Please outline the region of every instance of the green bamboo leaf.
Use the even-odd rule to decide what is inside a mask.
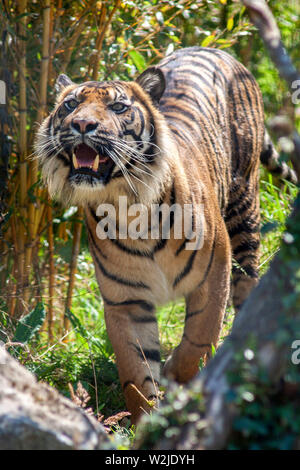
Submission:
[[[201,42],[201,46],[204,47],[205,47],[211,44],[215,39],[215,35],[213,34],[212,34],[208,36]]]
[[[227,22],[227,27],[228,31],[231,31],[233,29],[234,23],[234,18],[232,17],[230,17]]]
[[[144,58],[140,53],[135,50],[131,50],[129,53],[129,55],[131,58],[138,71],[141,72],[145,70],[146,66],[146,64]]]
[[[17,342],[25,344],[29,342],[36,332],[40,329],[43,324],[44,320],[46,316],[46,311],[44,307],[43,303],[38,303],[36,307],[27,315],[21,319],[16,329],[14,337],[12,342]]]

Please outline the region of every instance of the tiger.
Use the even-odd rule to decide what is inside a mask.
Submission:
[[[184,297],[186,307],[185,320],[181,341],[165,362],[162,374],[180,384],[185,384],[198,373],[200,360],[209,361],[213,346],[217,348],[227,303],[231,297],[235,312],[239,310],[258,281],[260,235],[259,168],[261,162],[269,169],[287,180],[295,181],[295,173],[286,163],[281,162],[264,124],[264,112],[261,92],[252,74],[228,52],[214,48],[192,47],[177,50],[146,70],[133,81],[87,81],[76,85],[66,74],[59,75],[56,85],[58,93],[53,111],[45,118],[36,134],[35,150],[43,178],[51,196],[66,205],[79,205],[83,207],[91,254],[99,287],[103,300],[106,329],[114,350],[119,377],[132,423],[137,424],[142,415],[151,411],[160,394],[161,366],[159,335],[155,311],[158,306]],[[191,225],[197,213],[202,213],[201,242],[192,249],[186,249],[191,239],[185,231],[180,238],[174,236],[174,227],[179,213],[170,211],[168,236],[162,236],[162,230],[157,238],[120,236],[121,218],[131,220],[129,209],[133,203],[148,208],[153,205],[159,208],[165,203],[168,207],[191,207]],[[105,216],[97,210],[103,204],[120,208],[120,197],[126,198],[126,204],[116,219],[116,236],[98,238],[96,230]],[[158,226],[162,228],[164,218],[160,216]]]

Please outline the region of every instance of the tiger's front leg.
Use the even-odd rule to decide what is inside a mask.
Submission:
[[[210,252],[210,256],[206,263],[206,268],[197,286],[186,298],[186,314],[184,331],[181,342],[166,362],[164,368],[164,375],[168,378],[175,380],[180,383],[186,383],[194,377],[199,370],[199,362],[201,358],[205,360],[211,356],[212,345],[216,348],[218,342],[229,293],[231,264],[231,257],[229,240],[226,232],[222,229],[223,236],[216,237]]]
[[[124,393],[127,407],[131,415],[131,419],[132,425],[136,423],[143,413],[148,413],[152,408],[147,402],[155,400],[158,396],[158,387],[160,376],[160,349],[157,324],[153,305],[143,300],[136,300],[134,301],[125,301],[113,305],[109,305],[104,300],[105,312],[105,318],[108,335],[112,344],[116,357],[117,366],[120,380]]]

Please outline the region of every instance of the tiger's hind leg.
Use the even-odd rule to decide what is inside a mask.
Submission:
[[[256,285],[258,281],[259,258],[260,236],[260,220],[259,197],[257,184],[251,185],[249,181],[241,181],[237,190],[232,192],[232,196],[227,208],[225,220],[231,241],[233,261],[232,274],[232,299],[236,312],[239,310],[251,291]]]

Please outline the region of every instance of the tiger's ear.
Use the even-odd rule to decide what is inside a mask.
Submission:
[[[150,67],[141,74],[136,80],[136,81],[151,97],[154,103],[154,104],[158,104],[159,101],[164,92],[166,85],[165,77],[161,69],[157,67]]]
[[[55,84],[56,91],[59,93],[65,88],[70,85],[74,84],[68,76],[64,74],[62,74],[58,76],[58,77]]]

